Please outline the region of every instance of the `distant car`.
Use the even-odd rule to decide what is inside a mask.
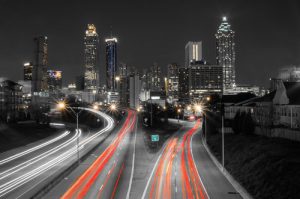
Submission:
[[[188,121],[195,121],[196,117],[194,115],[190,115],[188,118]]]

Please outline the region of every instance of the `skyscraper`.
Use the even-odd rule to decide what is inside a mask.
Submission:
[[[97,88],[99,79],[98,70],[97,64],[98,64],[99,39],[98,35],[96,31],[96,27],[92,24],[88,24],[87,31],[86,29],[84,40],[84,69],[85,67],[84,82],[85,90],[89,91],[96,90]]]
[[[223,83],[222,79],[223,73],[222,67],[218,65],[211,65],[201,61],[202,62],[197,62],[192,64],[189,68],[189,86],[190,98],[194,99],[195,100],[200,100],[203,96],[210,94],[218,94],[222,92]]]
[[[116,83],[115,79],[117,68],[117,39],[115,38],[109,38],[105,40],[106,44],[106,82],[107,90],[111,91],[115,91],[116,87]]]
[[[234,39],[235,33],[232,29],[231,31],[231,26],[228,22],[226,17],[223,17],[222,22],[215,36],[216,38],[216,58],[217,64],[223,67],[223,91],[226,91],[226,89],[229,89],[235,86],[235,44]]]
[[[151,90],[154,91],[161,91],[161,69],[158,65],[157,63],[154,63],[151,69],[151,73],[152,77],[151,78]]]
[[[136,109],[139,108],[140,102],[139,95],[140,97],[141,85],[141,81],[138,73],[134,73],[130,75],[129,80],[129,102],[130,108]]]
[[[43,92],[48,90],[47,77],[48,57],[48,40],[46,36],[40,36],[34,38],[35,45],[34,52],[34,64],[32,74],[32,91],[35,92]]]
[[[175,98],[179,97],[178,96],[178,77],[179,68],[177,64],[175,63],[173,63],[168,65],[168,83],[168,91],[169,95]]]
[[[127,76],[127,64],[123,63],[121,63],[119,67],[119,71],[118,72],[119,76]]]
[[[32,62],[31,62],[28,62],[24,63],[23,67],[24,71],[24,81],[32,81],[33,64]]]
[[[178,78],[179,82],[178,89],[179,101],[188,102],[189,102],[189,68],[183,67],[185,68],[179,68],[178,71]]]
[[[190,41],[186,44],[185,49],[185,67],[189,67],[190,63],[193,62],[202,60],[202,43],[201,41],[197,42],[194,42]]]
[[[47,71],[48,75],[48,80],[49,92],[53,92],[51,93],[57,92],[62,89],[62,71],[54,70],[49,70]]]

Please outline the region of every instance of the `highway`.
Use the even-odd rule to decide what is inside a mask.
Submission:
[[[136,126],[137,116],[135,112],[129,110],[124,122],[112,133],[104,141],[95,151],[93,151],[89,158],[85,161],[68,176],[46,195],[45,198],[114,198],[115,194],[117,193],[120,186],[119,182],[124,173],[125,165],[125,158],[129,148],[130,139]]]
[[[202,144],[201,135],[201,122],[199,120],[195,122],[182,122],[182,126],[180,130],[173,135],[165,144],[158,157],[154,167],[149,175],[149,177],[141,198],[143,199],[148,198],[150,199],[155,198],[179,198],[188,199],[192,198],[199,199],[211,199],[242,198],[237,194],[231,195],[236,192],[232,185],[227,180],[211,160]],[[195,135],[196,139],[194,141],[193,139]]]
[[[68,131],[63,132],[57,136],[46,139],[39,142],[35,143],[1,154],[0,155],[0,198],[28,198],[30,197],[44,186],[58,174],[77,161],[77,155],[82,156],[88,152],[97,144],[102,141],[113,128],[114,126],[114,122],[112,118],[101,112],[92,109],[84,108],[80,108],[93,113],[106,120],[106,126],[98,132],[91,133],[89,132],[82,132],[81,130],[72,132]]]
[[[149,143],[146,138],[147,134],[138,121],[136,113],[132,111],[128,111],[128,115],[124,121],[114,132],[109,135],[101,145],[95,150],[90,155],[83,163],[68,176],[51,190],[44,198],[61,198],[65,199],[72,198],[110,198],[131,199],[160,198],[164,199],[173,198],[179,198],[188,199],[193,198],[200,199],[218,199],[241,198],[233,187],[214,164],[203,147],[201,137],[201,121],[193,122],[181,121],[181,128],[166,140],[162,147],[156,152],[149,150]]]

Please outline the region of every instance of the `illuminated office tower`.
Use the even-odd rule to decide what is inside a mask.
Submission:
[[[48,75],[48,80],[49,92],[57,92],[62,89],[62,71],[54,70],[49,70],[47,71]]]
[[[162,79],[161,74],[161,69],[158,65],[157,63],[154,63],[152,67],[151,68],[151,91],[161,91],[162,88],[161,87],[162,82],[161,77]]]
[[[85,33],[84,42],[84,66],[85,70],[84,79],[84,84],[85,90],[90,91],[96,90],[98,85],[99,78],[98,71],[98,66],[97,68],[98,60],[99,43],[99,39],[98,35],[96,31],[96,27],[92,24],[88,24],[88,27]]]
[[[24,63],[23,67],[24,73],[23,80],[26,81],[32,81],[33,64],[32,62],[27,62],[25,63]]]
[[[235,85],[235,44],[234,40],[235,32],[231,29],[231,25],[228,22],[226,17],[223,17],[222,22],[215,36],[216,38],[216,60],[218,65],[222,66],[223,70],[223,91],[226,91],[226,89],[230,89],[234,87]]]
[[[48,90],[47,72],[48,62],[48,40],[46,36],[39,36],[34,38],[34,45],[35,43],[34,52],[34,62],[32,74],[32,91],[35,93],[40,92],[44,92]]]
[[[117,39],[115,38],[109,38],[105,40],[106,44],[106,82],[107,90],[110,91],[115,91],[116,89],[116,80],[115,80],[117,68]]]
[[[201,41],[197,42],[194,42],[190,41],[186,44],[185,49],[185,67],[189,67],[192,62],[202,61],[202,43]]]
[[[173,63],[168,65],[168,74],[167,72],[168,78],[168,94],[173,97],[176,98],[178,97],[178,85],[179,81],[178,78],[179,66],[175,63]]]

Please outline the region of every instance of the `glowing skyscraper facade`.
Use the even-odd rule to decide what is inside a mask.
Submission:
[[[190,41],[186,44],[185,49],[185,67],[189,67],[192,62],[202,61],[201,60],[203,59],[202,54],[202,42],[200,41],[196,42],[194,41]]]
[[[99,40],[99,37],[96,31],[96,27],[92,24],[88,24],[88,27],[85,33],[84,42],[84,66],[85,70],[84,77],[84,86],[85,90],[90,91],[96,90],[98,85],[99,80],[98,67],[97,65],[98,63]]]
[[[235,75],[235,58],[236,60],[235,51],[235,41],[234,43],[235,32],[231,29],[231,25],[228,22],[226,17],[223,17],[222,22],[215,36],[216,38],[216,60],[218,65],[222,66],[223,70],[223,91],[226,92],[226,89],[230,89],[234,87],[235,87],[236,82],[235,81],[236,76]]]
[[[34,53],[34,64],[32,74],[32,92],[44,92],[48,91],[47,75],[48,59],[48,40],[46,36],[39,36],[34,38],[34,46],[35,44]]]
[[[118,42],[116,38],[109,38],[105,40],[106,44],[106,86],[108,91],[115,91],[116,89],[116,80],[115,80],[117,68],[117,42]]]

